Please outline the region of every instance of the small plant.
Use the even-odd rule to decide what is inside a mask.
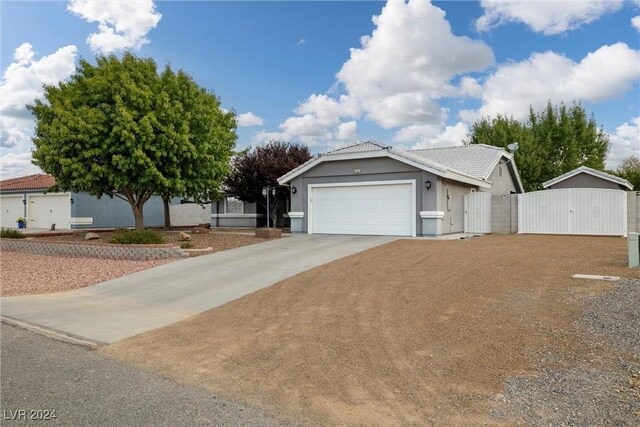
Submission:
[[[27,237],[20,231],[15,229],[8,229],[2,228],[0,231],[0,237],[3,238],[14,238],[18,239]]]
[[[26,221],[27,220],[23,217],[19,217],[16,221],[16,222],[21,223],[19,222],[25,223]]]
[[[111,238],[110,243],[121,244],[161,244],[165,242],[162,236],[156,232],[149,230],[126,230],[118,233]]]
[[[181,249],[189,249],[194,247],[194,245],[192,243],[188,242],[182,242],[180,246]]]

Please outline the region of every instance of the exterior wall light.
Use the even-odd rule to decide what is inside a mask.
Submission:
[[[297,192],[297,188],[295,186],[291,186],[291,192],[292,194],[296,194]]]
[[[425,187],[428,191],[431,187],[431,185],[432,185],[430,180],[426,180],[425,183]]]

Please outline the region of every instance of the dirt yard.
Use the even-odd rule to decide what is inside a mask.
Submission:
[[[626,239],[616,238],[517,235],[495,236],[453,241],[400,240],[311,270],[241,299],[170,326],[122,341],[101,350],[118,358],[168,377],[259,406],[281,418],[333,425],[507,425],[555,420],[544,413],[553,410],[556,395],[531,385],[522,392],[522,384],[557,372],[559,382],[566,366],[587,366],[584,372],[610,372],[605,387],[628,390],[627,370],[640,370],[638,355],[611,344],[606,334],[592,330],[584,318],[589,301],[616,294],[616,285],[607,282],[572,279],[574,273],[614,275],[639,278],[640,271],[626,268]],[[608,419],[607,411],[619,411],[618,406],[601,409],[595,401],[582,399],[574,406],[567,404],[569,425],[603,425],[597,418],[579,418],[586,407]],[[640,420],[638,390],[631,390],[626,408],[639,413],[621,413],[619,420]],[[604,319],[620,304],[614,300],[597,313]],[[637,338],[638,321],[618,319]],[[589,381],[566,386],[589,389]],[[625,306],[637,316],[637,302]]]

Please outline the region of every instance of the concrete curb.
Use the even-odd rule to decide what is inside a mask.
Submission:
[[[39,326],[32,323],[5,316],[0,316],[0,322],[9,325],[21,328],[54,339],[76,345],[85,347],[93,350],[101,346],[107,344],[97,341],[91,340],[71,334],[60,331],[50,328]]]

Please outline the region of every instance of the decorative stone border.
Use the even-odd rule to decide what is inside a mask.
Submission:
[[[87,257],[107,259],[142,260],[172,259],[189,257],[189,254],[180,248],[172,244],[146,245],[128,245],[97,242],[87,242],[79,243],[64,241],[43,241],[31,238],[21,239],[13,239],[1,238],[0,243],[0,251],[8,251],[27,252],[50,255],[61,255],[75,257]]]

